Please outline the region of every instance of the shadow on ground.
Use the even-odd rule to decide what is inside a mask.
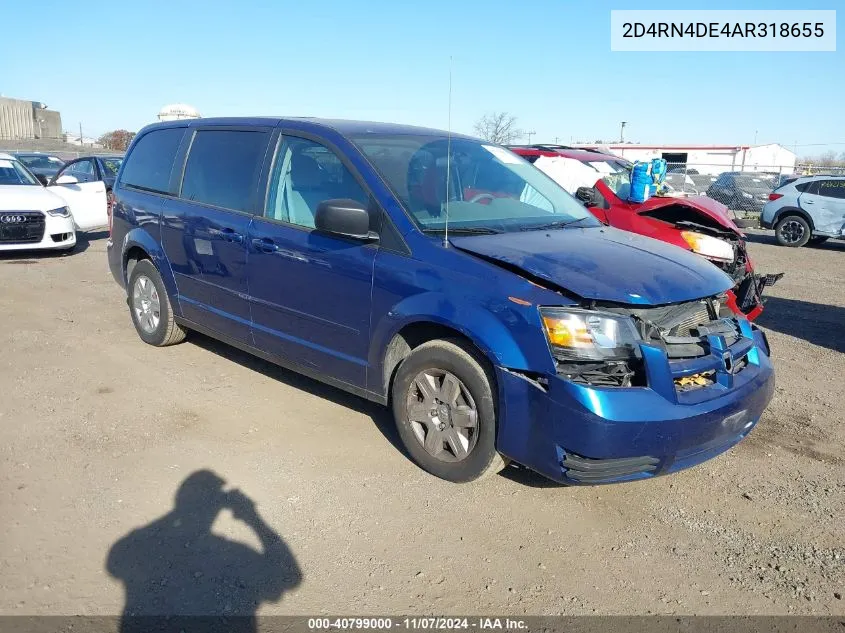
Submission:
[[[845,308],[836,306],[813,303],[800,300],[777,297],[767,297],[765,304],[765,309],[756,323],[766,328],[808,341],[813,344],[840,352],[845,352]]]
[[[747,242],[777,246],[785,251],[794,251],[795,249],[779,246],[773,232],[769,231],[746,232],[746,240]],[[830,239],[820,244],[808,244],[801,248],[805,249],[826,250],[845,252],[845,240]]]
[[[120,633],[139,633],[158,630],[180,630],[179,619],[185,617],[185,629],[251,632],[256,630],[255,614],[263,602],[278,602],[285,592],[297,587],[302,580],[302,573],[292,553],[281,537],[259,515],[252,500],[239,490],[223,490],[225,481],[212,471],[202,470],[193,473],[183,481],[176,493],[174,506],[167,514],[129,533],[114,544],[108,554],[106,568],[109,574],[122,582],[125,590],[125,605],[121,620]],[[235,518],[250,526],[261,544],[261,553],[246,545],[212,533],[211,528],[217,516],[223,509],[230,509]]]
[[[188,340],[204,349],[284,384],[328,400],[351,410],[368,415],[385,438],[403,455],[408,456],[396,429],[392,415],[388,408],[279,366],[204,335],[192,331]]]

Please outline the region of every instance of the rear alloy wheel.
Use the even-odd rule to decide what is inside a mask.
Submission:
[[[775,228],[776,239],[780,245],[790,247],[802,247],[811,239],[811,229],[808,223],[803,217],[795,215],[790,215],[779,220]]]
[[[135,264],[130,275],[128,285],[129,291],[128,302],[133,323],[140,338],[146,343],[156,346],[167,346],[183,341],[186,333],[175,321],[169,299],[159,272],[150,260],[144,259]]]
[[[424,469],[441,478],[455,482],[468,482],[505,467],[505,462],[495,449],[496,417],[492,371],[485,359],[459,340],[434,340],[416,347],[397,369],[391,392],[393,411],[400,437],[413,460]]]

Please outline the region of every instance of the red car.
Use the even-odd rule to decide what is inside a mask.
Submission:
[[[729,215],[727,207],[705,196],[686,196],[682,193],[653,196],[643,203],[633,203],[626,200],[630,179],[631,163],[620,157],[603,153],[560,146],[533,145],[509,147],[512,151],[531,162],[586,205],[598,219],[608,225],[663,241],[697,253],[714,263],[735,280],[736,285],[729,295],[729,307],[753,321],[763,310],[762,291],[766,286],[774,284],[783,274],[757,276],[746,249],[745,236]]]

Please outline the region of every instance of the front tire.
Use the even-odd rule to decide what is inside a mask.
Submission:
[[[160,274],[150,260],[144,259],[136,263],[131,272],[128,285],[128,300],[132,321],[140,338],[148,344],[161,347],[178,343],[185,339],[185,331],[175,322],[171,305]]]
[[[789,215],[779,220],[775,227],[775,233],[777,241],[780,245],[790,247],[801,247],[807,244],[813,234],[808,222],[802,217],[797,215]]]
[[[399,435],[412,459],[422,468],[433,475],[452,482],[468,482],[500,470],[507,464],[495,449],[497,410],[494,393],[495,380],[488,362],[462,341],[454,339],[428,341],[414,349],[398,368],[391,390],[393,412]]]

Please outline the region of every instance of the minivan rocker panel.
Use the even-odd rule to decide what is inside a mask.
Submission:
[[[578,202],[531,165],[502,148],[467,137],[409,126],[307,119],[202,119],[150,125],[135,137],[117,179],[108,254],[113,277],[127,289],[131,318],[142,341],[159,346],[178,342],[195,329],[261,357],[392,408],[400,437],[412,459],[429,472],[452,481],[469,481],[513,462],[567,484],[599,484],[651,477],[698,464],[732,447],[752,430],[773,395],[774,375],[764,334],[724,305],[732,279],[701,258],[668,244],[602,226]]]

